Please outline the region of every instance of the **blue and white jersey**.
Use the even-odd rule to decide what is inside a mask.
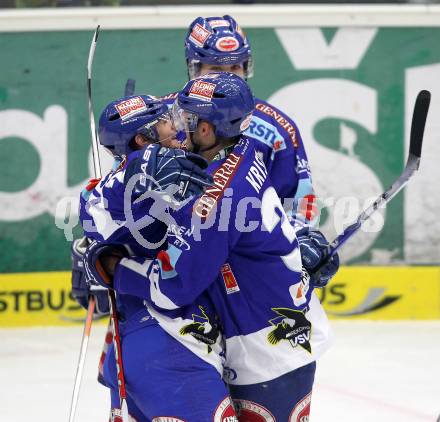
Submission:
[[[157,220],[152,225],[145,228],[138,229],[135,222],[140,220],[144,215],[145,203],[133,204],[132,195],[125,195],[126,189],[124,182],[125,170],[127,166],[140,152],[135,152],[130,155],[127,160],[116,162],[113,170],[102,179],[92,179],[87,187],[81,192],[79,214],[80,220],[85,236],[91,239],[110,244],[123,244],[131,255],[155,258],[160,247],[156,249],[145,248],[138,240],[147,231],[150,242],[159,243],[166,233],[167,227]],[[142,298],[126,295],[117,295],[117,307],[123,331],[151,322]],[[124,324],[126,322],[131,328],[125,329]],[[166,242],[161,246],[166,248]]]
[[[132,190],[127,190],[124,183],[125,171],[129,163],[138,157],[141,151],[137,151],[132,153],[125,159],[112,171],[100,180],[93,179],[87,187],[81,192],[79,215],[85,236],[94,240],[111,244],[124,244],[132,255],[148,256],[155,257],[159,249],[145,247],[136,237],[148,235],[149,241],[154,244],[159,243],[164,237],[168,227],[162,222],[149,218],[141,225],[135,223],[145,216],[146,203],[136,201]],[[149,224],[154,224],[154,229]]]
[[[178,210],[169,211],[172,222],[167,237],[167,248],[159,252],[156,259],[141,257],[123,259],[117,268],[114,279],[115,290],[120,293],[145,298],[150,313],[167,332],[199,356],[224,372],[225,380],[232,384],[253,384],[273,379],[315,360],[325,351],[329,344],[329,327],[325,314],[306,277],[302,277],[300,252],[294,229],[289,222],[269,177],[260,143],[244,136],[228,155],[211,163],[208,170],[214,177],[214,186],[208,188],[202,196],[193,199]],[[218,352],[219,328],[222,333],[225,347],[223,352]]]
[[[267,169],[271,183],[280,198],[287,213],[292,222],[299,228],[305,225],[316,226],[319,220],[319,210],[316,203],[316,198],[312,182],[312,178],[307,156],[300,132],[294,121],[281,111],[272,105],[260,99],[255,98],[256,105],[251,122],[245,134],[259,141],[259,148],[263,154],[263,159]],[[160,98],[168,105],[172,105],[177,97],[177,93],[173,93]]]

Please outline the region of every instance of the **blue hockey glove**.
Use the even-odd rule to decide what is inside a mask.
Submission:
[[[184,200],[198,195],[202,193],[206,187],[210,186],[213,182],[212,176],[204,171],[208,165],[207,161],[202,157],[196,154],[179,149],[170,149],[153,144],[147,146],[142,150],[138,152],[138,157],[129,163],[125,172],[124,184],[127,184],[133,175],[139,178],[134,187],[134,193],[137,198],[147,191],[155,191],[163,193],[163,198],[168,202],[177,204]]]
[[[107,290],[99,286],[90,286],[87,282],[87,278],[83,263],[83,256],[90,242],[87,237],[82,237],[82,238],[74,240],[71,247],[72,271],[72,277],[71,281],[72,285],[71,293],[73,298],[84,308],[87,309],[90,295],[95,297],[95,305],[94,314],[99,316],[109,314],[109,303]]]
[[[86,274],[87,283],[89,284],[90,288],[98,286],[102,286],[106,289],[113,288],[113,279],[114,271],[116,266],[122,258],[128,256],[127,250],[122,245],[110,245],[100,242],[94,241],[89,244],[83,256],[83,262]]]
[[[315,287],[321,288],[327,285],[331,278],[335,275],[339,268],[339,258],[338,254],[333,255],[329,260],[328,257],[328,242],[322,233],[317,230],[311,230],[307,228],[303,228],[297,232],[297,238],[299,243],[302,261],[304,269],[309,273],[310,279]]]

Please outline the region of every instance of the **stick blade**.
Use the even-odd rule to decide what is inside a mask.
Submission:
[[[95,31],[94,38],[94,42],[96,43],[98,39],[100,29],[100,25],[98,25]]]
[[[413,114],[410,137],[410,154],[411,154],[419,158],[421,157],[421,152],[425,125],[429,108],[431,96],[430,92],[426,90],[421,90],[416,99]]]
[[[135,88],[135,80],[130,78],[128,79],[127,79],[124,92],[124,96],[130,96],[134,94]]]

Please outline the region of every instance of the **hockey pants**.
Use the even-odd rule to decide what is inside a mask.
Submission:
[[[157,323],[129,333],[122,338],[122,350],[124,373],[127,391],[127,400],[130,416],[137,422],[181,422],[211,422],[236,421],[235,415],[227,388],[220,375],[215,368],[198,357],[165,332]],[[107,384],[111,389],[112,408],[119,408],[119,400],[116,379],[116,368],[113,345],[108,350],[104,366],[104,377]]]

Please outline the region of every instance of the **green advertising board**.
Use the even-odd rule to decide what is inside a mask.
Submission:
[[[308,152],[316,191],[324,208],[321,220],[322,230],[331,237],[354,218],[368,201],[378,196],[401,172],[406,156],[408,134],[414,100],[419,89],[431,89],[433,98],[427,125],[422,168],[416,179],[343,250],[342,255],[345,264],[422,264],[435,265],[440,263],[440,223],[436,213],[440,206],[439,178],[440,170],[439,123],[435,116],[439,114],[440,98],[440,28],[246,28],[254,52],[255,76],[250,83],[256,95],[278,106],[296,121]],[[81,234],[72,209],[64,227],[54,216],[69,202],[64,198],[76,198],[92,173],[86,86],[86,62],[93,31],[0,33],[0,160],[1,166],[0,189],[0,273],[68,270],[70,264],[68,239],[73,226],[73,236]],[[148,30],[103,30],[95,54],[93,74],[93,97],[96,116],[109,101],[122,96],[126,78],[136,79],[136,92],[160,95],[180,89],[187,77],[183,51],[184,29],[152,29]],[[111,159],[107,158],[104,165],[108,167]]]

